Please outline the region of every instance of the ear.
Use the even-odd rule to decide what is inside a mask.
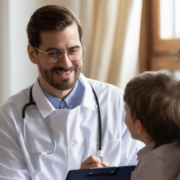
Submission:
[[[27,50],[29,58],[30,59],[32,63],[37,64],[38,64],[37,57],[37,55],[34,48],[29,44],[28,43]]]
[[[139,119],[138,118],[135,122],[136,130],[138,134],[142,134],[144,130],[144,126],[143,125]]]

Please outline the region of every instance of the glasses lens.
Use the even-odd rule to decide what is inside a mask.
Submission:
[[[49,59],[49,63],[50,62],[54,63],[57,62],[61,54],[60,50],[54,49],[50,50],[48,50],[47,53]]]
[[[68,53],[69,59],[72,61],[76,61],[81,60],[83,56],[83,52],[82,48],[78,47],[74,48],[72,48]]]
[[[68,52],[68,56],[71,61],[77,61],[82,59],[83,55],[83,51],[81,47],[74,47],[76,48],[71,48]],[[53,50],[48,50],[47,53],[49,60],[50,63],[55,63],[59,61],[63,52],[58,49],[51,49]]]

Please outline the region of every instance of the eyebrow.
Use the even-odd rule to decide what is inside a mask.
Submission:
[[[50,50],[59,50],[63,52],[63,50],[55,47],[51,47],[49,48],[48,48],[44,51],[46,52]],[[81,46],[80,45],[77,45],[73,46],[67,49],[70,50],[76,48],[81,48]]]

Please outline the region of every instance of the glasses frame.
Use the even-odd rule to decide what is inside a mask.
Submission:
[[[70,60],[73,62],[79,61],[83,58],[84,54],[84,52],[87,50],[83,47],[78,47],[82,49],[82,57],[78,60],[71,60],[70,58],[68,52],[67,55],[69,59]],[[48,57],[48,52],[43,51],[34,46],[34,49],[38,51],[47,55]],[[59,60],[52,62],[54,61],[49,60],[49,63],[55,63],[59,62],[62,57],[62,53],[59,57]],[[64,53],[66,53],[64,51],[59,49],[61,51]]]

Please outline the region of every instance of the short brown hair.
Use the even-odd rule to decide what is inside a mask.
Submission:
[[[134,123],[138,118],[146,129],[151,138],[156,142],[155,147],[177,141],[180,141],[180,83],[175,79],[173,75],[164,71],[153,72],[145,72],[130,80],[126,86],[125,91],[124,97],[125,103],[130,107],[131,116]]]
[[[36,10],[31,17],[27,26],[27,33],[29,42],[33,47],[37,47],[38,48],[41,43],[40,34],[41,31],[61,30],[65,29],[66,27],[70,25],[74,22],[77,24],[79,35],[80,41],[82,44],[82,28],[79,19],[75,16],[73,12],[69,10],[69,9],[62,6],[50,5],[46,5],[48,6],[44,6]]]

